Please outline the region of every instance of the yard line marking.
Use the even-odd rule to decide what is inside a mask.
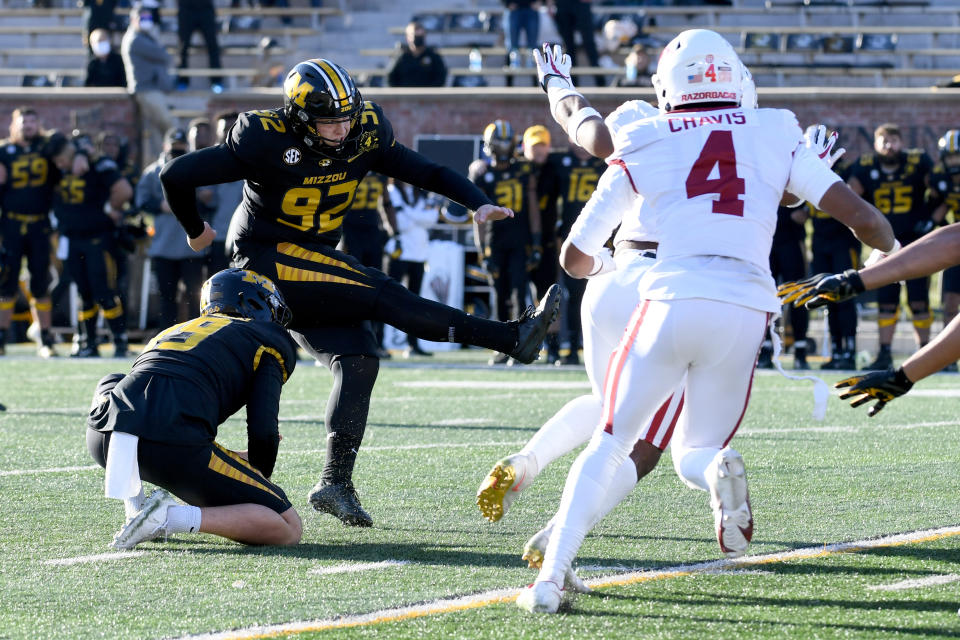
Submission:
[[[147,553],[147,551],[121,551],[116,552],[88,555],[70,558],[50,559],[43,562],[46,565],[67,566],[84,563],[90,563],[103,561],[116,560],[138,557]]]
[[[418,388],[475,389],[543,390],[591,389],[590,381],[523,381],[507,380],[501,381],[477,380],[473,381],[467,380],[426,380],[424,381],[410,381],[393,383],[395,387]]]
[[[905,580],[900,582],[889,584],[868,586],[869,590],[891,591],[904,590],[946,584],[960,580],[960,575],[954,574],[946,574],[922,578]]]
[[[654,570],[640,570],[614,576],[599,577],[585,581],[588,586],[597,589],[700,574],[720,572],[743,572],[743,568],[793,560],[825,557],[871,549],[934,541],[960,534],[960,525],[905,533],[851,542],[837,543],[732,559],[727,558]],[[273,625],[264,625],[199,635],[183,636],[181,640],[250,640],[403,621],[505,603],[515,600],[521,589],[505,588],[469,595],[436,600],[426,603],[328,619],[295,622]]]
[[[408,561],[390,560],[385,561],[362,563],[345,563],[333,566],[323,567],[318,567],[310,570],[306,573],[313,575],[328,575],[376,570],[387,568],[397,567],[412,564]]]
[[[430,449],[443,448],[475,448],[490,447],[513,446],[521,446],[525,443],[521,441],[515,441],[513,442],[464,443],[442,443],[402,445],[366,446],[361,449],[365,452],[371,452],[406,450]],[[281,451],[280,454],[315,454],[324,453],[326,449],[321,449],[298,450],[288,451]]]
[[[429,424],[432,426],[456,426],[465,425],[484,424],[492,422],[496,422],[491,418],[454,418],[431,423]]]
[[[98,465],[87,465],[85,466],[76,466],[55,468],[35,469],[5,470],[0,472],[0,476],[11,476],[35,474],[57,473],[92,470],[102,468]]]

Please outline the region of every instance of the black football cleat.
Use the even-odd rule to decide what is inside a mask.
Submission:
[[[524,364],[529,364],[535,361],[539,356],[540,350],[550,324],[557,318],[560,302],[560,287],[556,284],[552,284],[549,288],[536,308],[528,307],[521,316],[518,322],[518,341],[514,349],[509,355],[516,360]]]
[[[871,363],[864,367],[864,370],[873,371],[884,371],[893,368],[893,363],[891,354],[888,352],[880,352],[875,360]]]
[[[328,483],[322,480],[313,489],[308,496],[308,500],[315,510],[331,514],[348,526],[370,527],[374,524],[371,517],[362,507],[352,483]]]

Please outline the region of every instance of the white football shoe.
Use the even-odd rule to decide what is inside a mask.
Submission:
[[[729,557],[737,557],[743,554],[752,538],[753,532],[753,523],[743,459],[737,451],[727,447],[720,451],[708,467],[705,474],[711,496],[711,507],[714,512],[716,535],[722,551]]]
[[[528,455],[517,453],[500,460],[493,467],[478,489],[476,502],[484,518],[491,522],[497,522],[503,517],[519,494],[524,489],[531,483],[536,475],[535,464],[530,460]]]
[[[122,528],[115,536],[110,546],[119,550],[133,549],[139,543],[157,538],[165,535],[165,528],[168,508],[179,504],[170,493],[158,488],[145,501],[141,510],[126,522]]]
[[[551,581],[538,581],[522,590],[516,601],[518,607],[531,613],[557,613],[562,600],[562,590],[557,584]]]

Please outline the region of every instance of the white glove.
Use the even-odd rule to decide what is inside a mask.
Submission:
[[[574,85],[570,76],[572,61],[569,55],[564,53],[560,45],[543,44],[543,53],[536,49],[532,51],[537,70],[539,84],[543,90],[549,93],[549,88],[568,89],[573,89]]]
[[[594,268],[591,273],[586,276],[587,279],[596,277],[616,270],[617,266],[612,253],[609,249],[603,248],[597,255],[593,256],[594,264]]]
[[[901,243],[896,238],[893,248],[887,252],[883,252],[878,249],[874,248],[864,263],[864,267],[868,267],[876,263],[894,253],[901,248]]]
[[[845,148],[833,149],[838,140],[838,134],[835,130],[827,137],[825,126],[821,124],[808,126],[804,134],[805,146],[817,155],[830,169],[845,152]]]

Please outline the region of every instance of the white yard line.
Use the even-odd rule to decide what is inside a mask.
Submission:
[[[329,575],[377,570],[402,566],[412,564],[408,561],[386,560],[386,561],[363,563],[345,563],[332,566],[317,567],[306,572],[311,575]]]
[[[81,556],[69,558],[50,559],[43,562],[45,565],[66,566],[88,563],[96,563],[104,561],[120,560],[138,557],[147,553],[147,551],[121,551],[114,552]]]
[[[943,527],[850,542],[827,544],[775,553],[675,566],[662,569],[633,571],[617,575],[595,578],[584,581],[595,589],[701,574],[743,572],[746,567],[836,555],[871,549],[932,541],[960,534],[960,527]],[[241,629],[183,637],[190,640],[249,640],[395,622],[493,605],[513,601],[521,590],[514,588],[492,590],[472,595],[440,599],[422,604],[326,619],[257,626]]]
[[[888,591],[893,591],[908,590],[951,583],[960,580],[960,575],[954,574],[944,574],[915,579],[906,580],[895,583],[883,585],[875,585],[867,588],[871,590]]]
[[[408,388],[476,389],[540,390],[557,390],[580,389],[588,390],[592,387],[588,381],[534,381],[512,380],[495,381],[485,380],[425,380],[419,381],[396,382],[393,386]]]
[[[0,472],[0,476],[12,476],[38,474],[59,473],[100,469],[99,465],[87,465],[83,466],[77,466],[53,468],[35,469],[4,470]]]

